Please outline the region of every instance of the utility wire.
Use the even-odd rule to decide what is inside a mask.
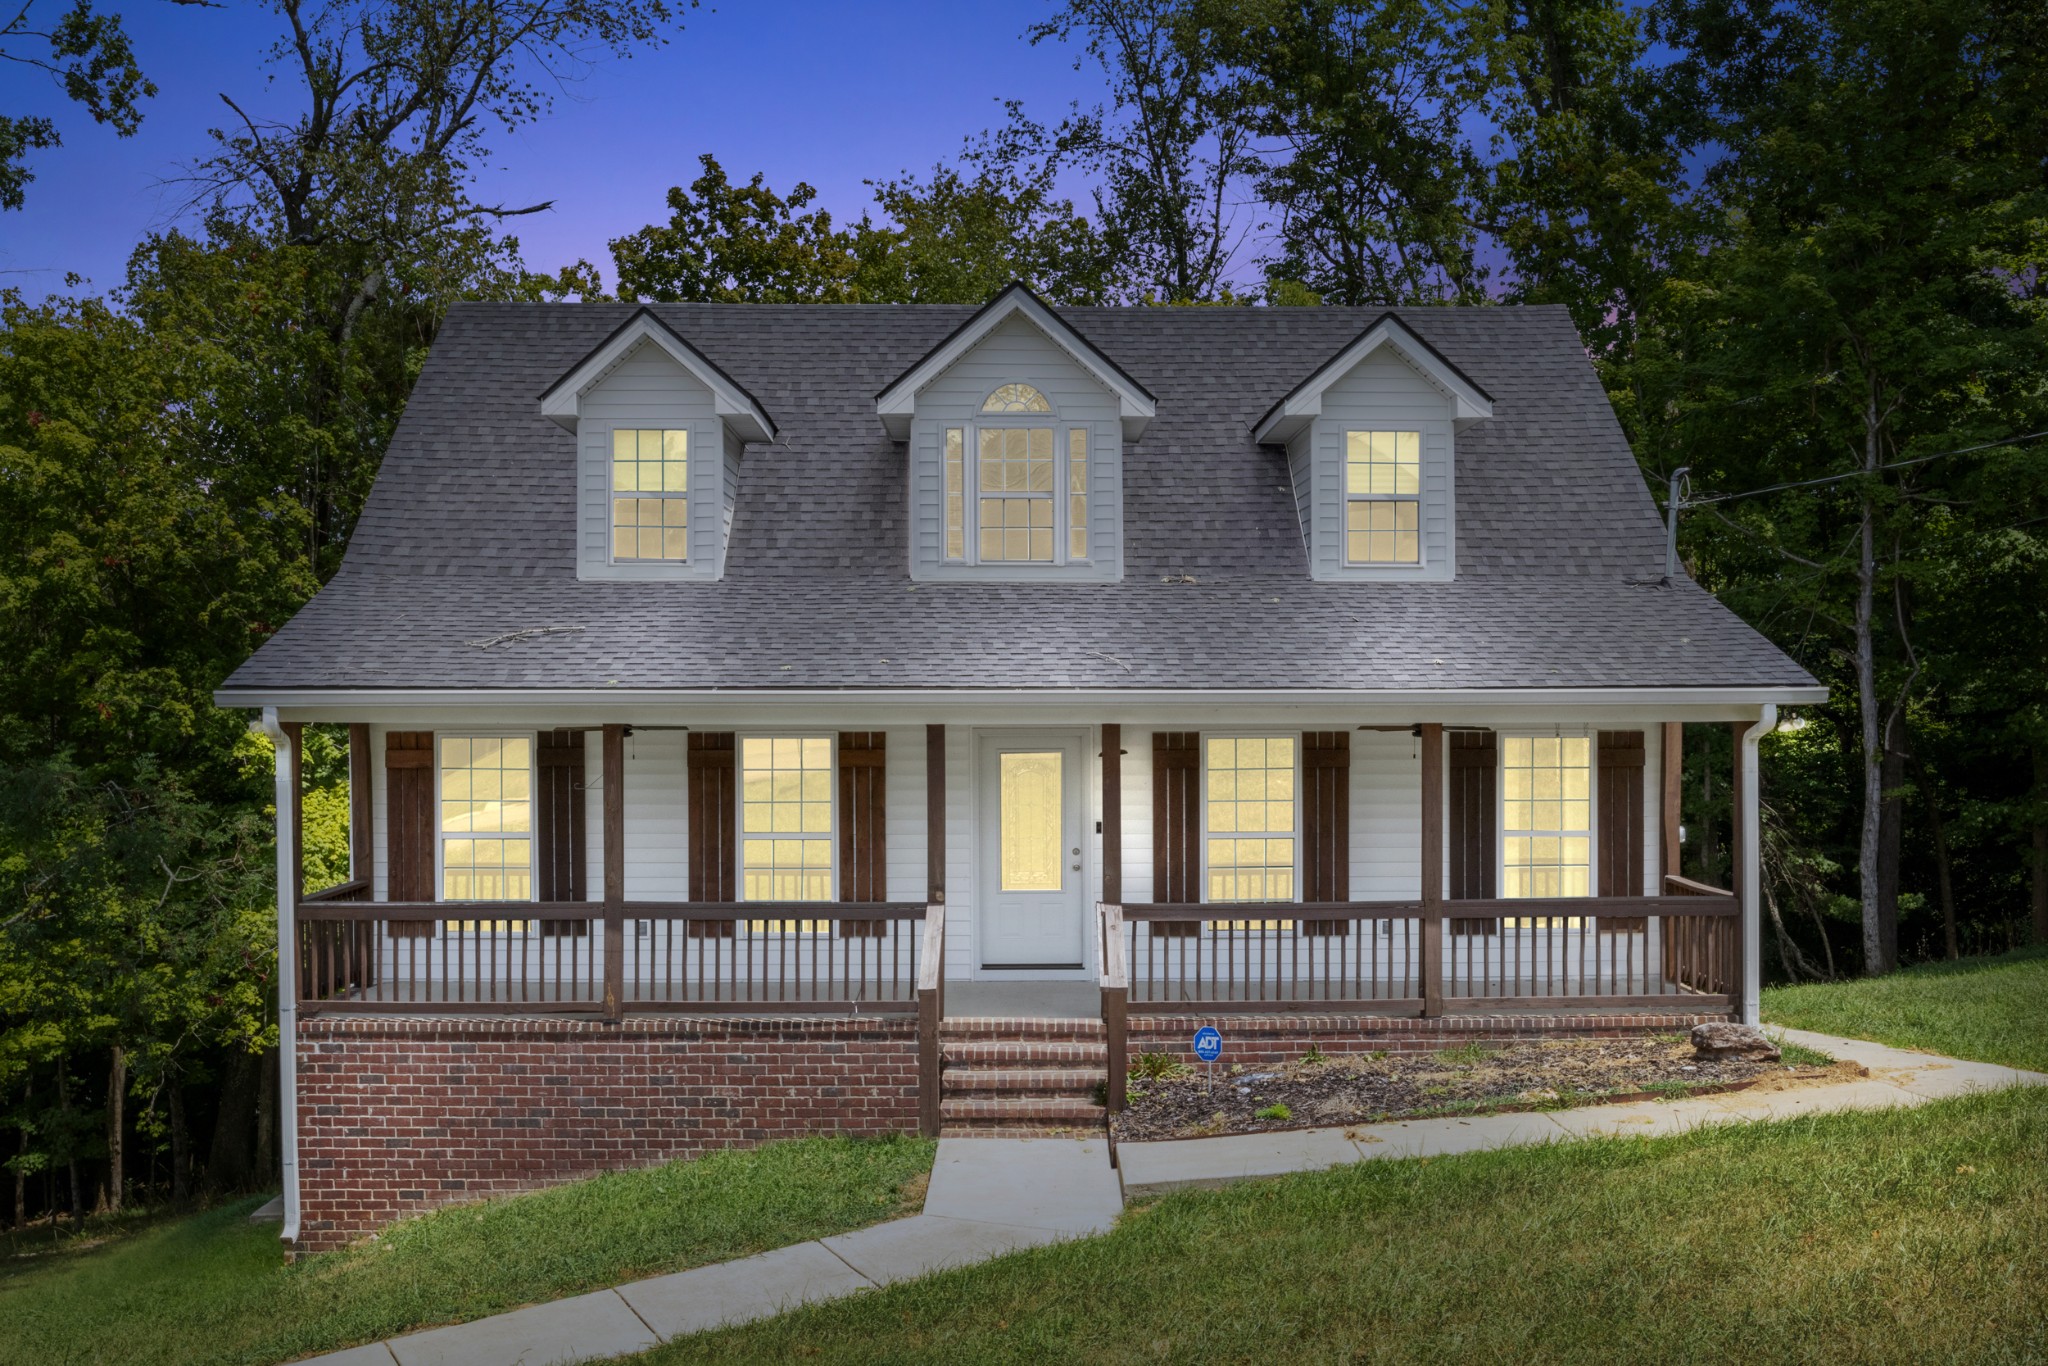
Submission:
[[[2021,444],[2048,438],[2048,430],[1946,451],[1938,452],[1838,474],[1805,480],[1781,483],[1755,489],[1696,498],[1681,495],[1679,506],[1683,509],[1690,509],[1782,491],[1831,484],[1871,474],[1923,464],[1939,459]]]

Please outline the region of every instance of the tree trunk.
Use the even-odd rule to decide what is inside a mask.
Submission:
[[[1880,909],[1880,850],[1882,841],[1883,765],[1872,619],[1876,581],[1875,508],[1870,490],[1862,491],[1854,625],[1854,653],[1861,737],[1862,801],[1858,866],[1863,948],[1863,971],[1868,977],[1882,974],[1891,955],[1887,952]],[[1866,471],[1876,468],[1878,448],[1874,395],[1866,414]]]
[[[1881,766],[1881,778],[1884,796],[1880,812],[1880,835],[1878,851],[1878,918],[1881,945],[1889,951],[1880,969],[1885,972],[1895,970],[1898,964],[1898,914],[1903,816],[1903,790],[1905,783],[1905,759],[1895,733],[1886,735]],[[1894,712],[1888,730],[1894,733],[1900,728],[1899,712]]]
[[[168,1109],[171,1146],[171,1194],[174,1204],[182,1204],[189,1195],[189,1138],[186,1125],[181,1085],[175,1076],[168,1081]]]
[[[257,1183],[266,1190],[277,1183],[280,1164],[276,1128],[280,1073],[280,1057],[275,1047],[262,1054],[254,1139]]]
[[[109,1073],[107,1107],[108,1211],[117,1214],[122,1210],[125,1178],[124,1172],[125,1096],[127,1076],[125,1050],[117,1043],[113,1046]]]
[[[57,1082],[57,1100],[66,1142],[66,1167],[68,1179],[70,1208],[74,1224],[82,1226],[84,1211],[82,1188],[73,1137],[68,1090],[68,1058],[60,1057],[58,1061]]]
[[[33,1101],[33,1072],[25,1080],[23,1107],[14,1184],[14,1197],[13,1226],[17,1229],[25,1228],[27,1221],[26,1207],[27,1161],[31,1118],[30,1113]]]
[[[1945,956],[1952,961],[1960,957],[1957,924],[1952,882],[1952,863],[1932,773],[1924,762],[1918,765],[1929,818],[1936,858],[1937,888],[1942,920]]]
[[[230,1056],[220,1090],[211,1152],[207,1166],[208,1184],[215,1189],[226,1190],[243,1188],[251,1169],[250,1143],[257,1078],[254,1074],[256,1056],[239,1050]]]
[[[2033,873],[2031,891],[2031,927],[2033,943],[2048,943],[2048,743],[2037,741],[2032,748],[2035,810],[2032,828]]]

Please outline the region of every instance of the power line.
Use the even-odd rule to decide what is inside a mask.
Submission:
[[[1805,480],[1785,482],[1750,490],[1692,498],[1681,495],[1678,506],[1682,509],[1706,506],[1781,491],[1832,484],[1871,474],[1913,466],[1939,459],[2021,444],[2048,438],[2048,430],[1952,450],[1939,452],[1828,476]]]
[[[1671,473],[1665,506],[1667,539],[1665,583],[1675,580],[1677,565],[1677,534],[1678,514],[1685,510],[1783,491],[1828,485],[1872,474],[1924,464],[1935,460],[2023,444],[2048,438],[2047,430],[1929,454],[1866,468],[1806,480],[1790,481],[1754,489],[1695,498],[1690,496],[1689,467],[1682,466]]]

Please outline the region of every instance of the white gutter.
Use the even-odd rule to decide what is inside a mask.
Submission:
[[[296,1246],[300,1223],[300,1196],[297,1147],[296,1082],[296,1019],[295,880],[292,856],[293,781],[290,742],[278,722],[276,707],[264,707],[260,724],[275,746],[275,786],[277,858],[277,979],[279,1022],[279,1116],[282,1152],[282,1193],[284,1216],[280,1237],[288,1250]]]
[[[1516,706],[1593,707],[1656,705],[1752,707],[1779,704],[1813,704],[1827,701],[1828,689],[1818,686],[1775,687],[1471,688],[1377,690],[1360,689],[904,688],[769,688],[721,687],[685,689],[603,687],[573,689],[471,688],[343,688],[219,689],[212,698],[218,706],[294,708],[342,704],[388,707],[629,707],[744,702],[760,704],[858,701],[923,707],[939,701],[988,703],[998,705],[1086,701],[1127,709],[1220,702],[1411,709]]]
[[[1761,848],[1759,740],[1776,727],[1778,707],[1766,703],[1757,722],[1740,736],[1742,783],[1737,799],[1741,806],[1745,835],[1741,876],[1743,928],[1742,999],[1743,1023],[1760,1026],[1761,954]]]

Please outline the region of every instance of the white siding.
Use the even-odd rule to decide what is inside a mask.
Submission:
[[[922,901],[927,895],[927,855],[925,769],[927,746],[925,732],[921,727],[897,727],[886,732],[885,805],[886,885],[887,900],[910,902]]]
[[[679,731],[642,730],[624,739],[625,895],[628,900],[683,901],[689,898],[687,855],[686,733]],[[601,861],[602,832],[592,835]]]
[[[1153,769],[1152,764],[1153,728],[1124,727],[1122,785],[1124,896],[1129,903],[1150,903],[1154,898],[1153,835]]]
[[[1304,438],[1312,450],[1313,472],[1310,517],[1312,574],[1319,579],[1368,580],[1449,580],[1455,577],[1453,442],[1450,399],[1397,354],[1381,348],[1324,392],[1321,412]],[[1344,556],[1344,477],[1346,430],[1357,428],[1419,430],[1422,440],[1421,567],[1346,565]]]
[[[711,392],[657,346],[644,343],[622,360],[582,399],[578,426],[579,474],[578,572],[582,579],[713,580],[722,570],[724,532],[731,518],[726,470],[737,466],[737,454],[726,448],[724,424],[717,417]],[[689,434],[689,561],[685,564],[612,564],[609,559],[609,465],[614,428],[686,429]]]
[[[1355,731],[1351,740],[1351,899],[1360,901],[1401,900],[1420,897],[1421,777],[1420,740],[1406,733]]]
[[[919,393],[909,443],[912,518],[911,573],[920,580],[1038,581],[1049,580],[1113,581],[1121,577],[1121,426],[1117,399],[1046,334],[1022,317],[1011,317]],[[1078,425],[1089,429],[1090,557],[1086,563],[1046,566],[946,564],[944,557],[942,432],[946,426],[972,423],[988,393],[1004,382],[1025,381],[1042,390],[1055,409],[1054,421],[1059,432]],[[1055,489],[1065,489],[1063,465]],[[1064,435],[1056,447],[1063,461]]]

